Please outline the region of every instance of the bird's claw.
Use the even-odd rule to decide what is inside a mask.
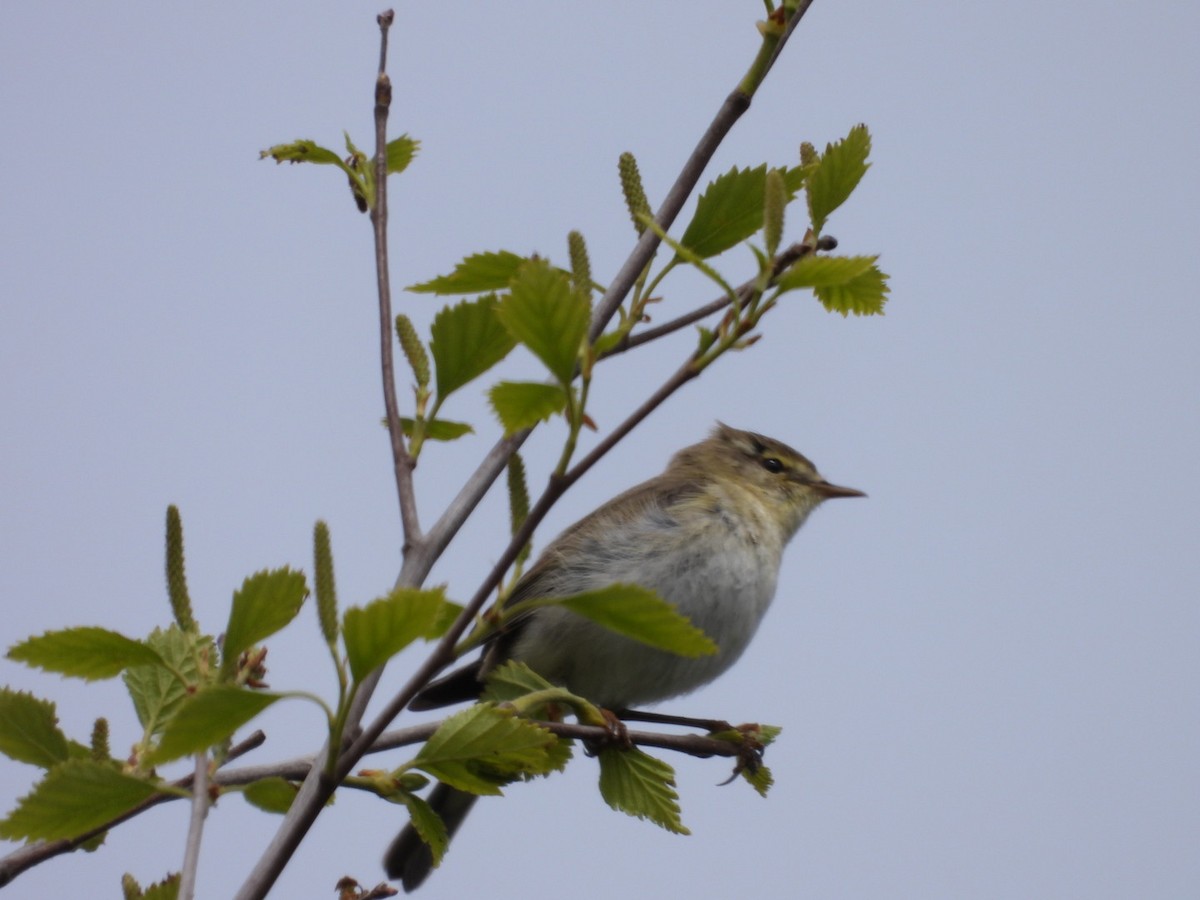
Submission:
[[[628,750],[633,747],[633,743],[629,736],[627,727],[617,714],[610,710],[600,707],[599,712],[603,720],[604,737],[586,741],[586,752],[592,757],[602,750],[611,747],[615,747],[622,750]]]
[[[724,730],[735,733],[741,736],[736,757],[736,764],[729,778],[720,783],[720,787],[729,784],[745,771],[753,775],[762,767],[765,750],[765,746],[759,738],[760,726],[752,723],[748,723]]]

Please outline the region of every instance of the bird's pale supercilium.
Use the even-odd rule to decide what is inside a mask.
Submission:
[[[860,491],[828,483],[805,456],[772,438],[719,424],[706,440],[677,452],[662,474],[624,492],[560,534],[515,587],[509,603],[532,597],[564,596],[627,582],[655,590],[718,644],[716,654],[692,658],[667,653],[622,636],[561,607],[540,607],[490,644],[478,661],[431,684],[412,704],[413,709],[427,709],[476,698],[488,671],[506,660],[519,659],[547,679],[610,710],[620,711],[687,693],[719,676],[741,657],[773,598],[784,547],[814,509],[828,498],[864,496]],[[390,847],[384,861],[388,873],[411,891],[426,878],[433,863],[427,847],[408,825]],[[474,802],[475,796],[439,784],[428,798],[453,835]]]

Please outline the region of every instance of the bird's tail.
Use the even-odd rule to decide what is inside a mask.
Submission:
[[[410,822],[401,830],[388,849],[384,858],[384,866],[389,879],[399,878],[405,891],[412,892],[423,883],[434,867],[431,849],[420,837]],[[476,801],[477,795],[458,790],[440,782],[428,796],[427,801],[442,820],[445,826],[448,840],[454,836]]]

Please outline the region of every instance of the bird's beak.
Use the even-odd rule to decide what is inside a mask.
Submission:
[[[847,487],[838,486],[824,481],[813,483],[812,487],[825,498],[852,497],[867,497],[865,493],[859,490]]]

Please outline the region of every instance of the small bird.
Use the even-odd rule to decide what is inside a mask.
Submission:
[[[663,473],[621,494],[560,534],[513,589],[509,604],[533,597],[566,596],[626,582],[653,589],[717,644],[717,653],[692,659],[658,650],[609,630],[560,606],[539,607],[495,638],[477,661],[429,684],[410,705],[411,709],[429,709],[478,698],[487,674],[504,661],[521,660],[541,676],[609,710],[619,711],[685,694],[717,678],[739,658],[756,631],[774,595],[784,547],[813,509],[828,498],[866,496],[860,491],[828,483],[805,456],[775,439],[719,424],[706,440],[677,452]],[[407,892],[421,885],[433,866],[429,848],[408,824],[391,844],[383,860],[389,878],[399,878]],[[427,798],[453,837],[477,797],[439,783]]]

